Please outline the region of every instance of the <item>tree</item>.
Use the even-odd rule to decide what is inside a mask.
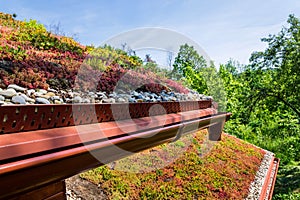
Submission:
[[[189,46],[188,44],[183,44],[185,45],[181,45],[178,53],[176,57],[175,56],[175,61],[173,65],[173,69],[171,75],[170,75],[172,79],[179,80],[183,81],[187,86],[198,91],[200,93],[205,93],[207,90],[207,86],[201,74],[200,69],[204,68],[206,66],[206,62],[203,57],[199,55],[193,46]]]
[[[283,29],[276,35],[271,35],[261,40],[269,45],[263,52],[254,52],[250,59],[250,64],[240,69],[237,63],[230,61],[225,65],[221,65],[219,73],[224,83],[227,97],[227,110],[232,113],[231,119],[225,124],[225,131],[249,142],[275,153],[276,157],[280,158],[280,166],[274,191],[273,199],[299,199],[299,192],[300,184],[295,180],[299,180],[299,173],[294,173],[299,171],[300,159],[300,137],[299,114],[300,106],[299,102],[300,98],[299,88],[300,74],[300,21],[291,14],[288,20],[289,26]]]
[[[145,58],[144,62],[149,63],[156,63],[154,60],[153,61],[150,54],[146,54],[145,57]]]
[[[180,47],[178,54],[175,59],[173,73],[172,78],[179,80],[181,79],[188,87],[202,94],[213,96],[214,100],[219,103],[219,110],[225,111],[226,107],[226,94],[224,89],[224,85],[218,73],[218,72],[213,63],[209,63],[209,67],[208,67],[205,59],[197,53],[193,46],[189,46],[188,44],[185,44]]]
[[[136,52],[125,42],[126,43],[122,43],[121,45],[121,49],[124,53],[125,52],[130,56],[136,56]]]
[[[150,54],[146,54],[145,57],[144,62],[145,62],[143,67],[146,69],[156,73],[160,70],[159,69],[157,63],[152,59]]]
[[[170,51],[168,51],[167,54],[167,60],[166,58],[167,62],[167,66],[171,68],[172,66],[173,59],[174,53]]]
[[[189,46],[188,44],[183,44],[185,45],[181,45],[178,53],[175,59],[174,65],[174,69],[173,71],[184,77],[186,77],[187,73],[186,72],[186,67],[189,66],[190,66],[192,70],[196,73],[199,73],[201,69],[207,66],[205,59],[197,53],[193,46]]]
[[[267,38],[263,38],[262,41],[268,43],[267,49],[263,52],[257,52],[253,53],[250,59],[251,64],[248,70],[249,74],[248,80],[250,81],[251,91],[251,99],[253,99],[255,104],[264,98],[269,98],[274,101],[283,103],[285,107],[292,110],[297,115],[300,121],[300,46],[300,21],[294,15],[290,15],[288,20],[289,26],[288,28],[284,28],[276,35],[271,35]]]

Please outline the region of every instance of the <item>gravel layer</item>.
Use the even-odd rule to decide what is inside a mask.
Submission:
[[[93,92],[89,91],[85,92],[81,91],[63,90],[58,91],[53,89],[43,90],[45,89],[30,89],[24,88],[14,84],[10,84],[7,88],[3,89],[0,88],[0,105],[21,104],[55,104],[78,103],[125,103],[148,102],[155,102],[178,101],[186,101],[209,100],[213,97],[203,95],[191,90],[188,94],[183,94],[170,91],[163,91],[159,94],[147,92],[137,91],[132,91],[126,92],[121,90],[108,94],[104,92]]]
[[[274,156],[275,155],[271,152],[265,150],[266,152],[266,153],[262,161],[258,171],[257,170],[256,176],[254,180],[250,185],[248,197],[247,196],[246,200],[256,200],[260,197],[267,174],[272,161],[272,159]]]
[[[66,190],[67,200],[104,200],[108,199],[108,198],[105,194],[101,188],[94,184],[90,182],[79,177],[79,175],[76,175],[72,177],[65,180],[66,184]]]

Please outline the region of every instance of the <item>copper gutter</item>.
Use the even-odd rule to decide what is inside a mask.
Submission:
[[[168,114],[151,116],[146,112],[135,112],[134,119],[126,119],[114,121],[108,120],[96,119],[101,122],[90,124],[86,124],[90,119],[85,118],[83,125],[71,126],[62,126],[65,124],[59,124],[59,128],[35,130],[37,125],[25,127],[34,130],[23,132],[21,126],[13,118],[9,117],[22,112],[26,113],[26,109],[35,109],[36,107],[20,109],[14,114],[0,113],[0,120],[3,116],[2,131],[12,132],[7,127],[17,128],[15,133],[6,134],[0,135],[0,199],[7,199],[59,181],[88,169],[96,167],[132,154],[139,151],[153,147],[166,142],[171,142],[178,139],[183,135],[199,129],[208,128],[211,139],[220,139],[222,130],[224,123],[229,117],[231,113],[219,113],[213,108],[195,109],[199,104],[192,105],[194,109],[188,110],[191,103],[185,103],[184,112],[178,112],[170,107],[166,109]],[[45,120],[52,114],[43,112],[37,117],[44,116]],[[7,125],[7,120],[13,120],[14,126]],[[90,107],[80,105],[78,108],[87,108],[94,112]],[[29,117],[35,121],[39,119],[33,115]],[[63,115],[63,113],[54,111],[54,115]],[[23,120],[21,114],[18,119]],[[116,151],[116,147],[123,150]],[[39,110],[44,109],[44,107],[39,107]],[[145,117],[140,117],[142,113]],[[53,108],[49,106],[48,110]],[[69,114],[69,110],[65,113]]]
[[[267,175],[264,182],[262,190],[260,195],[259,200],[270,200],[272,199],[272,195],[274,190],[276,179],[279,166],[280,160],[277,158],[273,157],[270,165],[268,169]]]

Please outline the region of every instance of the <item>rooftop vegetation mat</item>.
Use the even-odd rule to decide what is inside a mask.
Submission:
[[[215,199],[243,199],[247,197],[250,184],[254,179],[257,171],[264,156],[265,151],[227,134],[223,134],[222,140],[214,144],[207,141],[207,130],[200,130],[193,137],[185,136],[184,139],[169,144],[165,144],[118,161],[114,163],[113,170],[111,165],[106,165],[90,171],[81,174],[81,177],[95,184],[100,184],[108,197],[112,199]],[[176,158],[176,153],[183,153],[178,159],[163,168],[155,167]],[[156,169],[151,171],[149,169]]]

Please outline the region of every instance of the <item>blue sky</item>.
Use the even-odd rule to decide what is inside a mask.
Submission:
[[[225,63],[231,58],[235,59],[241,63],[247,63],[250,56],[251,52],[262,50],[267,46],[259,40],[261,38],[273,34],[278,33],[286,23],[289,14],[294,14],[300,18],[300,1],[296,0],[249,0],[245,1],[239,0],[180,0],[176,1],[166,0],[137,1],[129,0],[110,1],[98,0],[53,0],[49,1],[35,0],[0,0],[0,12],[11,13],[9,14],[17,13],[17,19],[35,19],[46,25],[57,24],[59,23],[64,32],[68,35],[76,34],[79,41],[84,44],[94,44],[96,47],[109,38],[123,32],[138,28],[149,27],[158,27],[170,29],[176,31],[185,35],[193,40],[201,46],[216,64]]]

